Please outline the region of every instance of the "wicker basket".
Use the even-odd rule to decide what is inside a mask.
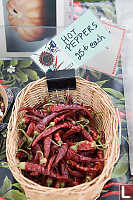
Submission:
[[[18,112],[19,108],[22,106],[33,106],[38,103],[43,101],[46,96],[52,101],[57,98],[57,93],[59,99],[66,95],[67,91],[63,91],[53,92],[48,93],[47,82],[45,78],[39,80],[31,83],[26,86],[19,94],[16,99],[12,112],[8,127],[7,146],[7,157],[10,169],[13,175],[16,179],[21,185],[24,189],[28,200],[65,200],[93,200],[98,198],[105,183],[111,178],[111,174],[115,163],[119,157],[120,145],[120,122],[118,113],[115,109],[110,99],[106,93],[96,84],[85,80],[79,77],[76,77],[76,90],[69,90],[70,95],[72,95],[74,101],[79,103],[83,102],[86,105],[91,105],[96,112],[101,112],[102,114],[98,114],[96,118],[96,126],[103,130],[105,132],[105,136],[107,147],[104,153],[105,161],[105,165],[101,175],[97,177],[90,182],[84,183],[80,185],[72,187],[60,189],[45,187],[35,183],[22,175],[21,171],[14,165],[17,165],[18,161],[15,156],[17,148],[18,135],[16,129],[17,125],[22,117]]]

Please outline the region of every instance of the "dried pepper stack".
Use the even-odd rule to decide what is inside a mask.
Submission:
[[[96,177],[100,175],[104,167],[104,149],[106,148],[105,141],[105,137],[103,132],[97,131],[94,125],[95,123],[95,113],[92,107],[78,104],[73,104],[72,97],[68,97],[66,103],[57,103],[53,104],[46,101],[35,106],[33,108],[29,107],[23,107],[19,109],[19,112],[24,112],[23,118],[21,122],[18,126],[19,137],[18,144],[18,149],[16,155],[19,161],[18,166],[22,171],[23,175],[27,177],[37,183],[44,186],[59,188],[75,186],[92,180]]]

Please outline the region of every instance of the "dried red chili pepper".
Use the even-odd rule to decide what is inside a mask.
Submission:
[[[27,159],[27,154],[23,153],[25,152],[20,151],[19,153],[19,150],[16,154],[16,157],[21,161],[23,161]]]
[[[69,146],[65,143],[63,143],[61,147],[60,147],[56,158],[54,162],[52,167],[54,168],[59,162],[61,159],[62,161],[62,159],[65,155],[67,151],[68,147]]]
[[[97,149],[97,156],[99,159],[103,159],[103,150]]]
[[[85,116],[86,115],[91,119],[93,119],[93,115],[87,108],[80,105],[74,104],[71,105],[67,104],[55,104],[51,106],[50,107],[50,111],[53,112],[59,112],[65,110],[70,110],[68,111],[73,110],[84,111]]]
[[[58,150],[60,146],[61,145],[53,144],[51,147],[51,151],[53,154],[57,152],[55,151],[59,151]]]
[[[96,162],[94,166],[94,170],[95,168],[100,174],[103,170],[104,166],[104,162]]]
[[[48,123],[50,122],[56,117],[60,115],[65,113],[67,111],[62,111],[64,112],[54,113],[53,113],[49,115],[48,116],[43,118],[41,122],[40,120],[40,123],[38,123],[35,129],[35,130],[41,132],[39,131],[43,131]]]
[[[96,151],[96,150],[92,151],[82,151],[78,152],[79,154],[86,157],[90,157],[95,158],[97,156]]]
[[[24,111],[26,111],[33,115],[37,116],[38,117],[43,118],[44,117],[44,113],[39,110],[38,110],[34,108],[30,107],[26,106],[28,107],[21,107],[19,110],[19,112]]]
[[[28,124],[31,120],[31,118],[27,117],[25,113],[22,120],[22,124]]]
[[[47,171],[50,172],[51,168],[53,167],[53,163],[56,157],[55,153],[49,160],[47,167]]]
[[[25,116],[26,118],[32,120],[30,121],[40,122],[40,118],[36,116],[32,115],[25,114]]]
[[[68,170],[70,174],[71,175],[75,177],[83,177],[83,174],[78,171],[74,170],[73,170],[69,167],[68,166]]]
[[[65,139],[70,137],[72,135],[76,133],[78,133],[82,130],[82,126],[80,124],[76,126],[73,125],[71,128],[72,129],[70,129],[66,132],[65,133],[63,136],[63,140],[65,140]]]
[[[69,148],[71,148],[76,151],[94,151],[95,150],[97,146],[95,141],[90,142],[87,140],[79,142],[74,145]]]
[[[82,166],[76,162],[71,160],[69,160],[70,165],[80,171],[85,172],[94,172],[98,171],[98,168],[94,168],[86,167]]]
[[[99,138],[99,135],[97,131],[92,127],[90,127],[90,133],[95,141]]]
[[[61,171],[61,175],[67,178],[69,177],[67,166],[64,160],[62,160],[60,164]]]
[[[44,139],[44,155],[47,160],[48,158],[50,153],[50,149],[52,137],[52,135],[50,135],[45,138]]]
[[[68,146],[72,146],[77,144],[77,142],[73,142],[69,140],[67,141],[66,139],[66,144],[67,142]]]
[[[32,147],[32,152],[34,152],[34,153],[38,151],[41,151],[41,148],[39,144],[36,144],[36,145]]]
[[[47,160],[44,156],[42,151],[37,151],[34,159],[33,162],[39,164],[46,164]]]
[[[33,172],[38,172],[39,174],[48,175],[48,174],[45,167],[42,165],[38,164],[34,164],[30,162],[20,162],[19,164],[18,162],[18,166],[17,164],[18,168],[20,168],[22,170]]]
[[[58,145],[59,143],[60,147],[62,143],[63,143],[61,139],[61,138],[60,134],[61,135],[64,133],[63,130],[61,130],[57,131],[54,135],[54,138]]]
[[[81,135],[82,134],[84,138],[84,139],[89,140],[87,141],[92,142],[94,140],[90,134],[86,129],[82,129]]]
[[[88,163],[92,162],[96,162],[99,161],[103,162],[104,160],[105,159],[93,158],[82,156],[78,154],[76,154],[78,153],[71,148],[68,148],[68,149],[66,156],[67,161],[68,160],[72,160],[78,162],[84,162],[82,163],[86,162],[90,162]]]
[[[37,164],[41,164],[39,162],[40,158],[40,154],[36,152],[36,153],[33,160],[31,161],[35,164],[36,163]]]
[[[36,137],[36,138],[33,142],[32,146],[33,146],[40,140],[44,137],[46,137],[56,131],[63,128],[71,128],[72,124],[68,122],[63,122],[65,123],[59,124],[57,125],[48,129],[46,129]]]
[[[71,111],[69,112],[68,110],[65,114],[61,115],[60,116],[55,118],[54,120],[55,124],[56,124],[62,121],[68,117],[68,116],[72,116],[73,114],[73,112]]]
[[[29,137],[30,136],[33,134],[35,127],[35,122],[33,122],[31,121],[27,129],[26,133]]]
[[[68,179],[71,179],[66,177],[67,176],[59,175],[60,174],[52,170],[49,172],[49,176],[54,178],[59,179],[64,181],[68,181]]]
[[[31,171],[30,176],[38,176],[40,174],[37,172],[32,172]]]

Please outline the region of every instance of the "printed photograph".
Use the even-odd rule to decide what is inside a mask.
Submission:
[[[24,0],[0,0],[0,30],[1,28],[0,35],[1,40],[0,49],[0,58],[15,57],[21,58],[24,57],[30,57],[32,54],[34,52],[44,45],[60,31],[61,31],[68,22],[71,14],[69,9],[69,17],[67,12],[69,5],[65,0],[28,0],[30,1]],[[68,21],[66,17],[66,16],[68,16]]]
[[[3,1],[4,21],[6,26],[5,29],[6,40],[7,50],[9,52],[32,52],[36,50],[40,45],[40,43],[45,42],[51,37],[53,37],[56,33],[56,1],[50,0],[31,0],[33,1],[21,0],[17,1],[17,0],[5,0]]]

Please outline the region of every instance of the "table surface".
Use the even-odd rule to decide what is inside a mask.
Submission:
[[[6,135],[7,131],[6,128],[11,112],[12,107],[16,97],[17,93],[29,83],[38,79],[44,77],[44,73],[38,68],[35,63],[30,60],[0,60],[0,83],[6,90],[8,94],[9,101],[9,105],[7,114],[4,120],[0,125],[0,195],[8,199],[15,200],[22,200],[26,199],[23,191],[20,186],[13,177],[9,169],[8,170],[8,165],[6,159],[5,149]],[[122,73],[121,56],[117,66],[117,72],[115,77],[109,76],[105,74],[87,69],[80,68],[78,72],[80,76],[89,81],[95,82],[96,83],[107,92],[111,99],[115,107],[119,109],[119,113],[121,118],[121,126],[122,130],[121,134],[121,138],[120,155],[118,161],[115,166],[113,172],[112,177],[107,183],[104,187],[99,200],[105,200],[115,199],[115,200],[119,199],[119,193],[120,195],[119,186],[124,183],[127,184],[133,184],[133,179],[130,174],[128,154],[129,145],[128,144],[128,138],[127,123],[125,111],[125,101],[123,85],[123,77]],[[111,6],[112,16],[114,16],[111,19],[114,23],[116,19],[115,12]],[[85,8],[90,5],[86,4],[85,3],[86,7],[84,5],[79,9],[87,9]],[[75,18],[81,12],[75,10]],[[101,11],[101,7],[97,7],[97,12]],[[106,17],[104,16],[102,11],[102,17]],[[14,68],[10,67],[13,66]]]

